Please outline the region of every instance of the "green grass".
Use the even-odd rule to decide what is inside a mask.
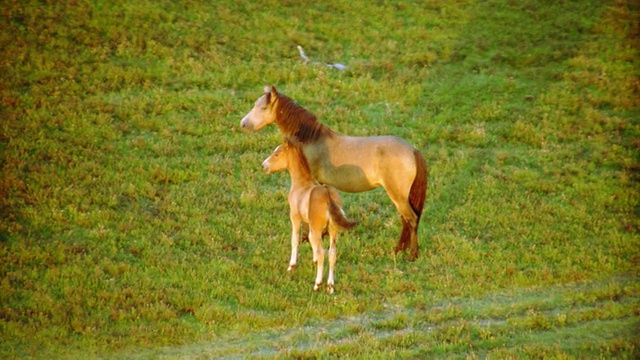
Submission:
[[[421,3],[353,1],[299,5],[291,2],[73,2],[3,1],[0,20],[0,358],[173,358],[208,357],[311,358],[315,357],[374,358],[404,357],[489,358],[636,358],[640,352],[639,207],[638,165],[640,102],[639,1],[430,1]],[[383,190],[343,195],[347,214],[362,225],[340,236],[335,295],[312,292],[313,272],[309,247],[303,244],[296,273],[285,273],[289,255],[288,176],[265,176],[258,166],[281,140],[275,126],[252,135],[241,132],[239,123],[267,83],[272,83],[334,129],[350,135],[395,134],[420,148],[430,168],[430,186],[420,231],[421,257],[413,263],[392,252],[400,232],[400,220]],[[349,65],[345,72],[301,63],[295,45],[302,45],[312,60]]]

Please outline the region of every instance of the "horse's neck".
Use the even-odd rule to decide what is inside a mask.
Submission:
[[[309,133],[313,133],[312,127],[308,126],[308,124],[297,124],[292,122],[288,122],[278,121],[276,123],[281,133],[286,137],[291,137],[295,138],[299,141],[306,141]]]
[[[328,127],[318,122],[314,115],[302,107],[296,104],[290,98],[282,97],[283,104],[281,109],[277,112],[276,124],[283,135],[287,137],[295,137],[299,141],[303,143],[314,142],[321,138],[328,136],[333,136],[335,133]]]

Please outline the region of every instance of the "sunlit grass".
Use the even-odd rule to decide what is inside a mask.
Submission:
[[[0,39],[0,164],[0,354],[4,357],[166,357],[197,356],[331,357],[475,357],[506,358],[553,357],[637,357],[638,297],[638,164],[639,110],[638,5],[633,2],[446,1],[379,3],[363,2],[307,4],[232,2],[222,4],[82,1],[73,3],[8,2],[2,4]],[[353,135],[395,134],[414,144],[428,160],[430,185],[420,230],[421,257],[414,263],[392,252],[401,228],[397,214],[383,191],[343,195],[347,214],[362,225],[343,235],[338,245],[336,296],[310,291],[313,269],[309,245],[300,246],[300,266],[293,275],[286,272],[289,250],[288,177],[263,175],[258,166],[281,140],[275,127],[251,135],[240,132],[239,121],[260,94],[263,83],[273,83],[337,131]],[[346,63],[346,72],[301,63],[295,45],[302,45],[313,61]]]

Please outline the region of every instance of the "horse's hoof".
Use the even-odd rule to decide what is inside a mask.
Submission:
[[[296,269],[297,265],[293,264],[294,265],[289,265],[288,269],[286,270],[289,272],[290,272]]]
[[[316,291],[321,287],[322,283],[316,283],[314,286],[314,291]]]
[[[333,285],[331,284],[330,283],[327,287],[327,291],[329,294],[333,294],[335,290]]]

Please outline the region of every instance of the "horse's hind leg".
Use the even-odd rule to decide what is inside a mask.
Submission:
[[[418,233],[417,235],[419,217],[412,213],[414,215],[411,221],[407,221],[404,217],[402,218],[403,224],[403,229],[401,235],[400,242],[402,242],[402,250],[404,251],[409,247],[410,249],[409,260],[413,261],[417,258],[419,254],[418,241]]]
[[[395,252],[404,251],[410,247],[409,259],[413,261],[418,257],[418,248],[417,233],[418,219],[416,215],[413,221],[409,221],[402,215],[402,224],[403,226],[400,238],[399,239],[398,244],[395,249]]]
[[[397,245],[395,249],[396,254],[397,253],[401,251],[405,251],[408,247],[410,242],[411,232],[411,227],[408,223],[403,216],[401,216],[402,226],[402,231]]]
[[[407,197],[399,196],[394,193],[387,191],[390,198],[396,207],[401,216],[402,224],[403,225],[401,234],[394,252],[404,251],[411,246],[411,252],[409,256],[410,260],[414,260],[418,257],[418,253],[417,230],[419,218],[412,208]]]

